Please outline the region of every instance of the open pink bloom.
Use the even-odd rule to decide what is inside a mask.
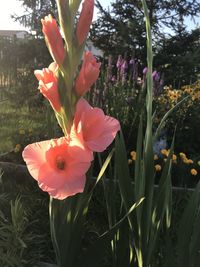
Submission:
[[[65,56],[65,52],[63,43],[62,36],[61,35],[55,19],[49,14],[48,16],[45,16],[45,18],[41,20],[42,24],[42,30],[44,34],[47,45],[49,49],[51,55],[54,60],[55,61],[60,65],[63,61]]]
[[[90,162],[93,158],[91,152],[84,148],[78,140],[73,142],[72,144],[69,144],[64,137],[57,139],[49,140],[31,144],[25,147],[22,155],[27,165],[28,170],[35,180],[37,180],[39,187],[44,191],[48,192],[53,198],[62,199],[80,192],[83,192],[85,184],[86,178],[85,174],[90,166]]]
[[[84,57],[81,69],[79,74],[76,80],[75,85],[75,89],[78,96],[81,96],[87,92],[97,79],[99,75],[99,73],[100,63],[97,63],[96,59],[92,54],[92,53],[87,51],[87,52],[84,53]]]
[[[43,70],[35,70],[34,73],[39,82],[39,86],[38,88],[43,95],[48,99],[55,111],[59,112],[61,107],[58,90],[57,83],[56,72],[58,67],[56,63],[54,62],[50,64],[48,68],[44,68]]]
[[[117,131],[119,131],[120,127],[119,121],[109,116],[106,116],[102,110],[98,108],[94,108],[89,105],[87,101],[82,98],[77,103],[74,121],[71,131],[71,136],[72,140],[77,138],[82,141],[83,145],[92,151],[101,152],[105,150],[112,142],[116,135]]]
[[[79,46],[80,44],[81,46],[86,39],[89,31],[93,16],[94,6],[94,0],[85,0],[83,4],[82,5],[82,9],[81,11],[79,20],[77,24],[76,34],[78,42]]]

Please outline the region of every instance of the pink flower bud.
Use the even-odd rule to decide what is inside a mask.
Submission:
[[[100,63],[97,63],[96,59],[92,54],[91,52],[85,52],[83,61],[81,69],[79,74],[76,80],[75,85],[75,89],[78,96],[81,96],[86,93],[95,82],[97,79],[99,75],[99,73]]]
[[[45,68],[42,70],[35,70],[34,73],[39,82],[39,86],[38,88],[40,91],[44,96],[44,97],[48,99],[51,105],[55,111],[59,112],[61,108],[60,99],[58,91],[56,74],[57,68],[58,68],[56,63],[54,62],[50,64],[49,68]]]
[[[93,16],[94,6],[94,0],[85,0],[83,4],[82,5],[82,9],[80,15],[79,20],[77,24],[76,35],[78,42],[79,46],[80,44],[81,46],[86,39],[89,31]]]
[[[55,19],[54,20],[50,14],[43,19],[41,20],[42,24],[42,30],[44,34],[47,45],[51,55],[55,62],[56,61],[59,65],[63,62],[65,55],[65,51],[63,43],[62,36],[61,35]]]

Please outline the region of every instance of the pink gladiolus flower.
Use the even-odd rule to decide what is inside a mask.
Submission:
[[[78,96],[81,96],[87,92],[97,79],[99,75],[99,73],[100,63],[97,63],[96,59],[92,54],[92,53],[87,51],[87,52],[84,53],[84,57],[81,69],[79,74],[76,80],[75,85],[75,89]]]
[[[81,11],[79,20],[77,24],[76,35],[78,42],[79,46],[80,44],[81,46],[86,39],[89,31],[93,16],[94,6],[94,0],[85,0],[83,4],[82,5],[82,9]]]
[[[92,159],[92,153],[86,149],[80,144],[79,140],[73,142],[73,144],[69,143],[64,137],[57,139],[44,141],[36,143],[31,144],[25,147],[22,155],[27,165],[28,170],[34,179],[37,180],[39,187],[44,191],[48,192],[53,198],[62,199],[80,192],[83,192],[85,184],[86,178],[85,174],[90,166],[90,162]]]
[[[44,68],[43,70],[35,70],[34,73],[39,82],[39,86],[38,88],[43,95],[48,99],[55,111],[59,112],[61,107],[57,85],[57,83],[56,72],[58,67],[56,63],[54,62],[50,64],[48,68]]]
[[[41,20],[42,24],[42,30],[44,34],[46,42],[52,57],[59,65],[63,62],[65,56],[65,52],[63,43],[62,36],[61,35],[55,19],[53,19],[51,15],[49,15],[47,16]]]
[[[74,121],[71,131],[71,136],[72,140],[77,138],[82,141],[83,145],[92,151],[101,152],[103,151],[111,144],[120,128],[119,121],[111,117],[106,116],[102,110],[98,108],[94,108],[89,105],[87,101],[82,98],[77,103]]]

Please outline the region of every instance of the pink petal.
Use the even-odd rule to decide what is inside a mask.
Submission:
[[[72,196],[78,193],[80,193],[84,191],[85,182],[86,180],[86,176],[84,175],[81,177],[77,177],[77,179],[74,179],[73,183],[70,183],[70,182],[66,184],[62,187],[58,189],[53,189],[43,185],[44,184],[39,184],[39,185],[43,191],[46,191],[54,198],[62,200],[70,196]]]
[[[34,74],[38,80],[39,82],[39,80],[43,80],[44,77],[43,72],[42,70],[36,70],[35,69]]]
[[[86,100],[80,99],[77,104],[75,116],[74,121],[74,128],[78,136],[80,141],[84,143],[84,146],[87,146],[90,150],[94,151],[101,152],[107,148],[112,142],[120,128],[120,125],[118,121],[112,117],[106,116],[102,110],[98,108],[93,108],[88,104]]]
[[[41,179],[39,179],[38,183],[42,190],[47,192],[55,198],[62,199],[80,192],[83,192],[85,184],[85,174],[89,168],[90,167],[90,163],[79,163],[72,165],[67,168],[67,170],[61,171],[50,170],[52,172],[48,172],[48,167],[46,171],[45,169],[46,175],[41,175]]]
[[[45,152],[49,144],[49,141],[41,141],[43,142],[34,143],[27,146],[25,148],[22,154],[23,158],[27,165],[27,167],[30,173],[33,177],[33,178],[37,180],[39,179],[39,175],[41,171],[41,169],[45,163],[46,159],[45,156]]]
[[[80,121],[83,111],[86,112],[86,111],[90,111],[92,108],[87,101],[83,98],[81,98],[77,103],[76,108],[76,112],[75,116],[74,121],[75,126],[77,127],[77,126]]]
[[[116,135],[120,128],[119,122],[115,119],[111,117],[107,116],[106,116],[105,120],[102,123],[102,131],[99,130],[99,133],[94,129],[90,131],[88,136],[86,142],[87,147],[93,151],[100,152],[104,151],[113,141]]]

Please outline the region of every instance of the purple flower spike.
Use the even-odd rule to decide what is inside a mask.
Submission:
[[[134,66],[135,65],[135,61],[134,58],[130,58],[132,59],[129,61],[129,64]]]
[[[154,81],[159,81],[160,77],[160,74],[156,71],[155,70],[152,74],[152,77]]]
[[[126,60],[124,60],[122,65],[121,67],[122,71],[123,69],[124,71],[128,69],[128,64]]]
[[[122,63],[123,65],[123,60],[121,55],[119,55],[118,58],[116,65],[118,69],[121,68]]]
[[[146,75],[148,71],[148,68],[146,66],[143,70],[143,74]]]

